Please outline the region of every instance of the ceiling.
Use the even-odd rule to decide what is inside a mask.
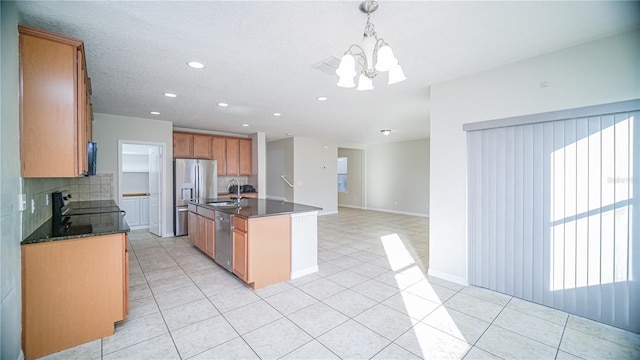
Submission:
[[[370,16],[378,34],[390,44],[408,79],[395,85],[387,85],[387,74],[380,74],[374,80],[375,90],[363,92],[336,87],[337,78],[313,67],[331,56],[341,57],[350,44],[361,42],[366,16],[357,9],[360,2],[346,1],[134,1],[43,2],[23,1],[17,3],[24,24],[84,40],[89,73],[92,79],[94,112],[172,121],[175,127],[245,134],[264,132],[269,141],[292,135],[319,139],[340,145],[391,142],[429,137],[429,85],[640,27],[640,7],[638,2],[542,2],[381,1],[378,10]],[[204,63],[205,69],[190,69],[185,63],[193,60]],[[381,136],[380,129],[392,129],[391,136]],[[177,93],[177,98],[164,97],[165,92]],[[316,101],[317,96],[328,96],[328,101]],[[218,102],[229,103],[228,107],[217,107]]]

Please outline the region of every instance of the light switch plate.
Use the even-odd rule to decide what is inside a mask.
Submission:
[[[18,199],[19,209],[17,210],[21,211],[24,211],[26,208],[26,194],[19,194],[19,201]]]

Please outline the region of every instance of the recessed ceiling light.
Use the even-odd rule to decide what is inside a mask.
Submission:
[[[247,127],[250,125],[248,124],[242,124],[243,127]]]
[[[380,130],[380,133],[385,136],[386,136],[390,135],[391,131],[392,130],[386,129],[384,130]]]
[[[190,61],[192,62],[188,62],[187,65],[192,68],[199,69],[205,68],[204,67],[204,65],[202,63],[194,61]]]
[[[274,115],[272,116],[281,116],[281,113],[276,112],[272,114]]]
[[[316,98],[318,101],[325,101],[329,99],[325,96],[320,96]]]
[[[150,114],[154,115],[158,115],[161,113],[156,111],[151,111]]]
[[[168,97],[172,97],[173,98],[177,97],[177,95],[172,93],[164,93],[164,96]]]
[[[228,105],[228,103],[221,102],[217,104],[218,106],[223,107],[227,107]]]

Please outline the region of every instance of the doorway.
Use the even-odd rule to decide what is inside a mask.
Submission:
[[[163,157],[164,144],[158,143],[140,142],[119,140],[119,146],[118,197],[120,208],[126,212],[125,219],[132,230],[146,229],[154,235],[161,236],[164,222],[162,207],[164,197],[162,193],[164,176]]]

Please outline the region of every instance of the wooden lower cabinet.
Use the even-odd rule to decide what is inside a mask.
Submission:
[[[215,212],[212,210],[200,207],[195,207],[190,210],[194,210],[197,212],[189,212],[189,231],[188,236],[194,246],[195,246],[211,258],[215,258]],[[200,213],[205,215],[198,214]]]
[[[124,319],[128,311],[128,258],[126,233],[106,235],[22,245],[22,346],[26,359],[34,359],[110,335],[114,333],[114,323]]]
[[[246,218],[233,217],[233,271],[237,276],[250,285],[254,290],[289,279],[291,268],[291,221],[289,215]]]

